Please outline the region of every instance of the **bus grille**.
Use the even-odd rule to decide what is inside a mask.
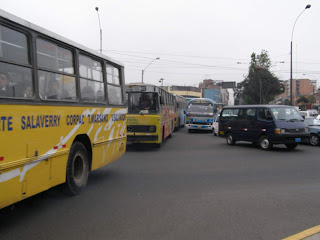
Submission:
[[[191,124],[200,125],[212,125],[212,123],[208,122],[191,122]]]
[[[143,132],[148,133],[152,133],[156,132],[156,126],[144,125],[128,125],[127,128],[127,132],[136,132],[141,133]]]

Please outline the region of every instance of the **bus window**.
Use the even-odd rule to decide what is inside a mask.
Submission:
[[[28,43],[26,35],[17,31],[11,29],[4,26],[0,25],[0,57],[4,58],[6,60],[24,64],[29,64],[28,49]]]
[[[10,61],[10,63],[0,62],[0,97],[19,98],[33,98],[33,85],[32,81],[31,68],[18,66],[14,63],[29,65],[29,57],[28,40],[26,35],[20,32],[11,29],[4,26],[0,25],[0,57],[4,59],[4,61]]]
[[[74,74],[73,57],[72,53],[71,51],[64,48],[60,47],[55,44],[45,40],[39,39],[37,39],[37,49],[38,67],[40,68],[47,69],[59,72],[62,72],[70,74]]]
[[[56,44],[42,39],[37,39],[37,57],[38,59],[37,63],[39,68],[38,73],[39,88],[40,98],[44,100],[76,100],[76,81],[74,77],[69,75],[74,73],[73,58],[72,52],[64,48],[60,47]]]
[[[106,68],[107,76],[107,81],[108,95],[108,99],[110,104],[120,105],[123,104],[122,89],[120,83],[119,69],[107,64]]]
[[[104,99],[105,97],[103,83],[102,67],[101,63],[89,57],[84,55],[80,55],[79,57],[80,71],[80,77],[81,75],[80,81],[81,97],[82,101],[87,102],[96,102],[97,98],[100,102],[105,100]],[[97,97],[96,94],[99,90],[99,94]]]

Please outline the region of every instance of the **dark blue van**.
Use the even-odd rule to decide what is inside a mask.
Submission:
[[[224,107],[220,114],[219,127],[219,131],[220,135],[225,136],[227,144],[234,145],[238,141],[248,141],[259,145],[260,148],[264,150],[271,150],[274,144],[285,144],[287,148],[292,149],[296,148],[299,142],[308,142],[310,133],[307,125],[302,117],[294,107],[282,105],[239,105],[237,106]]]

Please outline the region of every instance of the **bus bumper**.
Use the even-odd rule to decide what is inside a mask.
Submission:
[[[185,124],[186,128],[189,129],[194,129],[203,130],[207,130],[212,131],[213,129],[213,125],[209,125],[193,124]]]
[[[138,135],[132,134],[132,135],[127,134],[127,144],[138,143],[158,143],[159,141],[159,136],[157,135]]]

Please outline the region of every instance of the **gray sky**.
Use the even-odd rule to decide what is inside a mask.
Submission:
[[[164,78],[164,85],[187,85],[196,86],[204,79],[208,78],[216,80],[232,81],[241,82],[247,73],[252,52],[260,53],[262,49],[267,50],[274,65],[272,70],[280,80],[287,80],[290,76],[290,45],[292,29],[295,21],[307,4],[312,4],[311,8],[306,10],[299,18],[294,28],[293,43],[293,78],[307,78],[320,80],[320,27],[320,2],[316,0],[219,0],[163,0],[159,1],[151,0],[57,0],[53,1],[43,0],[0,0],[0,8],[17,16],[95,50],[100,51],[100,37],[98,16],[95,7],[99,7],[99,11],[103,34],[103,53],[124,63],[126,76],[126,82],[141,82],[141,72],[154,58],[161,57],[153,62],[145,71],[144,82],[159,85],[159,79]]]

